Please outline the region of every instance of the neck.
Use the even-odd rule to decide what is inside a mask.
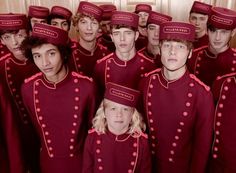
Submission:
[[[26,61],[27,59],[23,54],[21,55],[14,55],[15,58],[21,61]]]
[[[159,45],[154,45],[148,44],[147,48],[148,52],[154,55],[155,55],[155,56],[160,54],[160,50]]]
[[[195,38],[199,38],[203,37],[206,33],[206,31],[202,31],[202,32],[195,33]]]
[[[216,55],[225,51],[229,48],[229,45],[228,44],[226,45],[222,48],[218,49],[216,49],[211,46],[209,46],[209,48],[210,52]]]
[[[48,81],[52,82],[53,83],[57,83],[63,80],[67,74],[67,69],[65,65],[63,64],[57,74],[53,76],[47,77],[46,77]]]
[[[163,72],[166,79],[171,80],[176,80],[182,77],[186,71],[186,65],[184,65],[184,66],[177,70],[173,71],[167,70],[169,69],[164,68]]]
[[[86,41],[82,39],[80,39],[79,42],[80,45],[85,49],[91,52],[93,52],[96,46],[96,40],[89,42]]]
[[[118,58],[124,61],[127,61],[131,59],[135,56],[136,52],[136,50],[134,47],[131,51],[123,53],[122,52],[118,52],[116,49],[116,54]]]

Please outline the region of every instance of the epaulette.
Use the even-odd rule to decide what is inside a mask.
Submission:
[[[236,48],[232,48],[230,49],[234,52],[236,52]]]
[[[195,81],[205,88],[206,91],[210,91],[210,87],[205,84],[200,80],[193,74],[189,74],[190,78],[194,79]]]
[[[141,132],[141,136],[142,136],[147,139],[148,139],[148,135],[145,133]]]
[[[204,49],[208,47],[209,46],[205,45],[198,48],[194,49],[193,48],[193,52],[197,52]]]
[[[40,76],[44,73],[41,72],[39,72],[35,74],[30,77],[25,79],[24,82],[25,83],[27,83],[33,80],[39,76]]]
[[[11,53],[7,53],[7,54],[1,57],[0,60],[1,61],[11,56]]]
[[[224,78],[232,77],[236,75],[236,72],[232,72],[234,73],[229,73],[221,76],[217,76],[216,80],[220,80]]]
[[[137,54],[148,61],[153,63],[153,59],[152,61],[151,59],[146,57],[146,56],[139,52],[137,52]]]
[[[111,53],[102,58],[98,60],[97,59],[97,63],[100,63],[104,61],[114,55],[114,53]]]
[[[142,53],[143,49],[144,51],[146,47],[141,48],[139,51],[138,49],[138,53]]]
[[[97,131],[93,128],[88,130],[88,134],[91,134]]]
[[[144,74],[145,78],[146,77],[153,74],[157,72],[160,72],[161,70],[161,68],[158,68],[156,69]]]
[[[99,43],[97,43],[97,46],[102,50],[108,50],[108,48],[103,45]]]
[[[75,41],[71,41],[72,45],[71,43],[71,49],[72,49],[76,48],[78,43]]]
[[[87,76],[85,76],[73,71],[72,73],[71,71],[73,77],[74,76],[80,78],[86,79],[92,82],[93,80],[93,79]]]

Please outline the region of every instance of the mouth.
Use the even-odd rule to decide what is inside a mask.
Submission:
[[[124,122],[120,120],[121,121],[116,120],[118,121],[113,121],[118,124],[122,124]]]
[[[171,58],[166,61],[170,62],[177,62],[177,59]]]
[[[48,73],[52,71],[54,69],[52,68],[47,68],[42,70],[44,71],[42,72]]]
[[[221,45],[221,42],[214,42],[214,45],[218,46]]]
[[[127,47],[127,44],[120,44],[119,47],[123,48]]]

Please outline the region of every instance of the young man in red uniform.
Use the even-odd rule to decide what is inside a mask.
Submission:
[[[49,9],[50,8],[39,6],[30,5],[28,11],[28,15],[30,30],[32,30],[32,26],[33,27],[35,23],[48,23]]]
[[[151,173],[151,155],[148,143],[147,135],[143,133],[146,127],[140,114],[136,108],[140,92],[136,90],[113,83],[107,83],[105,95],[103,100],[93,120],[93,129],[91,129],[85,143],[84,156],[83,173],[135,173]]]
[[[0,79],[0,172],[3,173],[24,173],[25,169],[22,156],[21,143],[19,136],[19,132],[17,128],[17,124],[15,120],[16,120],[14,116],[13,109],[9,99],[10,98],[7,93],[6,90],[5,86]]]
[[[49,24],[56,27],[60,28],[68,32],[69,32],[71,24],[71,22],[72,12],[68,9],[64,7],[58,6],[53,6],[51,9],[49,17]]]
[[[209,88],[193,75],[188,72],[186,65],[187,59],[191,57],[192,47],[192,43],[195,37],[194,32],[195,28],[191,24],[179,22],[166,22],[161,24],[160,31],[160,36],[161,60],[163,65],[162,69],[157,69],[147,74],[140,84],[140,89],[143,94],[144,107],[148,128],[150,144],[153,156],[153,163],[155,172],[162,173],[204,173],[210,151],[212,139],[213,125],[214,107],[212,95]]]
[[[104,4],[99,6],[103,11],[102,19],[100,23],[101,27],[101,34],[98,38],[98,43],[106,47],[110,52],[114,52],[115,50],[115,46],[111,39],[111,35],[110,37],[111,32],[111,28],[110,23],[111,25],[111,20],[112,12],[117,10],[115,5],[109,4]]]
[[[191,8],[189,16],[189,22],[195,26],[195,40],[193,43],[194,49],[196,49],[203,46],[208,46],[209,41],[207,33],[207,27],[208,15],[210,14],[212,6],[208,4],[197,1],[194,1],[194,2]]]
[[[77,13],[74,18],[73,23],[76,28],[76,29],[79,34],[79,38],[77,48],[73,53],[73,58],[69,59],[69,64],[70,68],[81,74],[83,74],[87,76],[93,76],[94,67],[96,63],[97,60],[100,59],[111,52],[107,50],[108,49],[97,42],[97,38],[99,29],[99,22],[101,21],[102,17],[102,9],[96,5],[89,2],[81,1],[78,8]]]
[[[135,7],[135,11],[133,12],[139,15],[139,21],[138,26],[139,36],[137,40],[136,41],[135,46],[137,50],[139,50],[146,46],[148,42],[147,35],[147,22],[149,14],[149,13],[152,9],[152,6],[147,4],[137,4]]]
[[[235,148],[236,144],[236,136],[235,132],[236,128],[235,126],[236,120],[236,108],[235,104],[236,98],[236,73],[230,73],[217,78],[213,85],[212,89],[216,105],[215,117],[214,126],[214,138],[211,156],[211,160],[209,166],[209,173],[236,173],[236,152]]]
[[[203,47],[195,50],[191,59],[189,60],[188,65],[190,72],[195,74],[198,78],[206,84],[211,87],[213,82],[217,76],[222,75],[236,71],[236,54],[235,50],[230,48],[229,43],[230,39],[233,37],[236,31],[236,12],[225,8],[217,7],[213,7],[211,10],[211,14],[208,21],[208,29],[209,43],[208,47]]]
[[[30,122],[28,114],[23,104],[21,95],[20,90],[22,84],[26,78],[38,72],[38,68],[29,60],[25,57],[21,48],[21,44],[28,35],[28,24],[27,20],[26,15],[22,14],[0,14],[0,37],[1,41],[8,49],[11,53],[7,54],[0,59],[0,76],[1,80],[7,87],[5,92],[9,93],[12,105],[15,109],[15,118],[17,122],[18,131],[21,132],[19,137],[23,145],[23,152],[25,161],[29,169],[33,172],[37,172],[38,168],[37,162],[38,156],[36,150],[38,149],[37,140],[31,123]]]
[[[164,22],[170,21],[173,19],[170,16],[159,13],[152,11],[151,12],[150,10],[149,15],[147,22],[147,30],[148,44],[138,52],[141,53],[145,56],[152,60],[153,60],[158,68],[162,66],[161,61],[160,53],[159,40],[159,36],[160,24]]]
[[[118,11],[114,11],[112,15],[111,24],[112,29],[111,37],[116,47],[116,51],[114,53],[110,54],[98,61],[95,67],[94,78],[98,86],[101,96],[103,96],[105,90],[105,86],[107,82],[113,82],[131,88],[137,89],[137,85],[140,80],[144,75],[145,73],[155,69],[155,65],[151,60],[140,54],[136,52],[135,45],[135,40],[137,40],[139,34],[137,30],[138,24],[138,15],[128,12]]]
[[[71,72],[67,67],[66,62],[70,54],[69,38],[67,32],[59,28],[43,24],[35,24],[31,37],[26,40],[23,44],[27,56],[32,59],[41,72],[25,80],[25,82],[22,86],[22,95],[24,103],[30,115],[31,119],[40,138],[41,145],[40,160],[40,171],[43,173],[80,173],[82,170],[82,154],[84,142],[88,130],[91,126],[91,121],[95,111],[95,90],[92,80],[75,72]]]

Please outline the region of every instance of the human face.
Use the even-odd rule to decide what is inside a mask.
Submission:
[[[16,33],[6,33],[1,36],[1,40],[2,44],[6,46],[12,54],[16,57],[23,56],[23,53],[21,49],[20,48],[21,44],[26,37],[27,37],[27,33],[25,29],[21,29]]]
[[[99,29],[99,23],[96,19],[92,19],[88,17],[84,17],[80,18],[78,23],[77,26],[77,30],[79,31],[80,39],[81,39],[87,42],[91,42],[96,41],[96,37],[98,33]]]
[[[117,52],[122,53],[127,53],[132,52],[135,48],[135,41],[136,41],[138,37],[138,33],[136,30],[136,32],[128,28],[120,28],[118,29],[112,29],[112,33],[111,36],[112,40],[115,45],[116,49]]]
[[[171,72],[181,73],[185,72],[186,67],[185,63],[186,65],[187,58],[191,58],[190,51],[187,46],[187,45],[181,42],[174,41],[170,41],[164,40],[161,44],[161,61],[164,67],[164,71]]]
[[[151,44],[153,46],[158,46],[159,44],[159,36],[160,26],[155,24],[149,24],[147,30],[148,41],[150,45]]]
[[[195,26],[196,37],[197,36],[201,37],[206,33],[207,29],[207,25],[208,15],[205,15],[197,13],[190,13],[189,20],[189,22]]]
[[[104,101],[104,109],[105,117],[107,121],[109,131],[110,131],[115,134],[118,135],[126,133],[128,131],[130,122],[131,122],[134,111],[134,108],[132,107],[126,106],[106,99]]]
[[[50,21],[51,25],[64,30],[67,31],[69,31],[69,24],[67,20],[66,19],[54,18],[52,20],[51,18],[51,23]]]
[[[231,31],[232,30],[218,29],[214,30],[216,31],[210,31],[212,30],[208,29],[208,33],[209,39],[210,48],[214,50],[217,54],[218,53],[225,51],[229,46],[228,44],[231,38],[235,34],[235,30]]]
[[[140,12],[138,13],[139,17],[139,26],[144,27],[146,27],[147,22],[149,14],[150,13],[144,12]]]
[[[101,21],[100,25],[101,25],[102,32],[105,34],[110,34],[111,29],[110,25],[111,21],[109,20],[105,20],[107,21]]]
[[[31,25],[32,29],[34,25],[36,23],[47,23],[47,20],[45,19],[38,18],[32,17],[30,20]]]
[[[34,62],[36,65],[43,73],[48,80],[52,82],[57,82],[62,80],[66,74],[66,69],[64,64],[63,63],[63,59],[57,47],[54,45],[47,43],[49,44],[43,44],[43,45],[32,48],[32,53]]]

